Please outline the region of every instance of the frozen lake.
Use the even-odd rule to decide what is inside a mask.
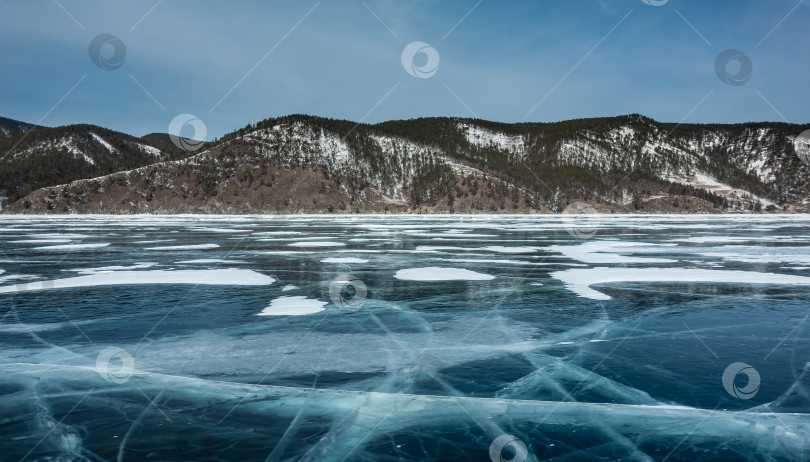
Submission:
[[[132,216],[0,217],[0,461],[42,460],[391,461],[401,460],[511,461],[538,460],[773,461],[810,459],[810,218],[801,216]]]

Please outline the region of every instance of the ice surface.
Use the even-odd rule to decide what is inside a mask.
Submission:
[[[604,216],[595,239],[575,239],[558,216],[110,216],[0,216],[0,234],[17,240],[64,239],[111,243],[93,252],[30,253],[31,243],[1,240],[0,294],[0,452],[2,460],[306,460],[315,461],[490,460],[490,445],[503,434],[525,442],[530,460],[792,461],[810,447],[810,325],[807,321],[810,274],[783,268],[810,259],[810,220],[800,216]],[[724,370],[736,361],[750,364],[762,378],[757,395],[745,401],[724,389]],[[169,242],[170,247],[217,244],[216,251],[191,254],[146,250],[142,241]],[[133,357],[134,371],[125,383],[112,382],[127,355]],[[107,369],[98,366],[99,354],[111,346],[123,352]],[[323,241],[340,245],[310,246]]]
[[[170,402],[196,402],[220,406],[230,427],[249,416],[271,416],[264,428],[268,431],[276,420],[283,424],[265,451],[269,455],[283,442],[282,452],[296,460],[311,461],[374,460],[375,442],[388,440],[397,435],[412,444],[442,436],[444,428],[473,428],[482,433],[480,440],[469,434],[467,439],[450,446],[450,453],[486,461],[490,442],[516,424],[524,423],[525,429],[540,428],[528,441],[531,454],[546,454],[557,446],[563,446],[555,429],[562,428],[571,433],[583,433],[581,445],[589,437],[603,441],[591,448],[567,448],[577,456],[569,460],[597,460],[606,452],[623,460],[659,460],[678,447],[682,451],[666,460],[716,460],[718,453],[704,454],[701,448],[733,445],[755,460],[794,460],[810,446],[810,421],[803,414],[717,410],[658,404],[623,404],[480,398],[471,396],[431,396],[415,394],[300,388],[220,382],[137,371],[123,386],[106,383],[92,367],[63,366],[27,367],[10,365],[3,368],[4,373],[18,377],[23,389],[34,379],[41,388],[39,399],[64,400],[68,407],[95,388],[96,398],[85,404],[117,415],[115,397],[125,391],[147,397],[144,407],[151,408],[151,420],[145,421],[136,414],[124,428],[145,432],[167,413],[184,423],[205,414],[206,409],[177,407],[175,411]],[[62,442],[63,451],[78,450],[79,438],[66,448],[64,440],[72,428],[55,425],[55,419],[37,432]],[[126,441],[116,437],[113,448],[122,451],[141,447],[147,443],[136,438]],[[296,430],[318,428],[319,437],[306,442],[294,437]],[[219,415],[213,414],[208,424],[202,423],[199,431],[220,430]],[[654,458],[644,453],[642,445],[647,448],[661,447],[663,452]],[[58,377],[70,374],[73,383],[66,387],[58,382]],[[22,400],[32,395],[21,393],[16,415],[24,414]],[[297,422],[322,422],[324,427],[300,426]],[[408,429],[420,438],[415,441],[406,439]],[[699,446],[697,452],[688,450],[691,445]],[[256,437],[245,431],[244,438]],[[159,449],[153,442],[149,450]],[[529,461],[546,457],[532,456]]]
[[[299,316],[317,313],[323,311],[328,302],[324,302],[316,299],[310,299],[304,296],[284,296],[273,300],[269,306],[259,313],[260,316]]]
[[[420,268],[403,269],[396,272],[394,276],[396,279],[414,281],[458,281],[462,280],[473,281],[485,281],[495,279],[495,276],[459,268],[437,267],[424,267]]]

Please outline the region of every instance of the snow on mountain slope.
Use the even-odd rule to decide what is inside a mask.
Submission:
[[[74,159],[83,161],[90,165],[96,165],[95,160],[89,156],[87,152],[79,146],[79,142],[75,136],[64,137],[39,141],[35,143],[29,144],[23,149],[18,149],[11,152],[7,155],[7,159],[23,159],[43,153],[55,151],[63,151],[70,155]]]
[[[35,189],[134,168],[185,155],[181,153],[166,154],[148,143],[126,134],[92,125],[72,125],[54,128],[39,127],[20,136],[0,141],[0,192],[6,191],[12,203]]]
[[[696,173],[690,176],[686,176],[679,174],[664,178],[670,181],[699,188],[706,190],[725,198],[731,203],[740,202],[747,198],[756,202],[760,202],[765,207],[777,204],[757,195],[739,188],[735,188],[727,184],[725,184],[710,176],[704,173]]]
[[[137,143],[138,148],[143,152],[157,158],[159,158],[163,156],[163,154],[161,150],[151,146],[146,145],[141,143]]]
[[[494,148],[509,153],[516,154],[522,157],[526,154],[526,147],[524,137],[519,135],[512,135],[499,132],[484,128],[468,123],[461,123],[457,125],[464,133],[467,140],[472,145],[484,148]]]
[[[751,211],[770,206],[771,211],[809,199],[806,186],[810,170],[795,157],[790,131],[798,129],[777,124],[725,125],[693,125],[661,124],[639,115],[513,127],[482,121],[451,119],[422,119],[370,125],[306,116],[289,116],[256,123],[223,138],[218,146],[176,162],[165,162],[98,178],[84,189],[104,189],[107,182],[136,189],[135,194],[147,201],[168,193],[163,202],[169,208],[178,194],[187,201],[200,196],[207,206],[222,207],[221,193],[239,198],[223,202],[227,204],[250,200],[265,201],[264,208],[252,209],[245,203],[246,210],[304,209],[301,200],[309,201],[312,211],[339,205],[343,211],[358,206],[375,208],[374,201],[403,206],[458,207],[460,200],[465,210],[517,210],[523,207],[545,207],[558,212],[574,199],[608,203],[607,212],[624,208],[669,211],[705,211],[710,210]],[[89,161],[106,161],[126,144],[94,129],[86,139],[73,133],[51,144],[75,157],[92,151]],[[155,161],[160,150],[135,144],[137,151]]]
[[[118,153],[117,149],[115,149],[112,145],[95,133],[91,132],[89,132],[93,138],[109,151],[112,155]]]

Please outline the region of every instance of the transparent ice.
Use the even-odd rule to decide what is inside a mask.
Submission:
[[[736,460],[788,461],[810,457],[810,285],[810,218],[786,216],[602,216],[594,234],[582,239],[567,230],[578,222],[557,217],[451,216],[270,216],[0,217],[0,461],[41,460],[309,460],[314,461],[491,460],[490,445],[504,434],[519,440],[527,447],[526,460]],[[756,370],[761,381],[753,396],[743,400],[724,389],[723,374],[732,363],[745,363]],[[334,291],[333,281],[360,280],[368,291]],[[103,350],[119,353],[103,364],[96,363]],[[747,377],[737,374],[732,385],[744,390]]]

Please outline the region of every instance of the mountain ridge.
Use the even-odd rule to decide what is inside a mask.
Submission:
[[[60,127],[38,127],[15,136],[0,140],[0,190],[12,202],[40,188],[143,166],[160,161],[187,156],[186,152],[170,143],[158,141],[155,136],[145,140],[99,126],[87,124],[74,124]]]
[[[605,118],[577,119],[563,122],[510,124],[465,118],[423,118],[368,124],[299,114],[264,119],[206,144],[206,149],[169,160],[33,191],[9,205],[7,213],[178,213],[309,213],[366,212],[541,213],[562,212],[574,202],[586,202],[593,211],[624,213],[667,212],[806,212],[808,207],[807,183],[810,170],[796,155],[795,138],[810,126],[769,122],[742,124],[665,124],[637,114]]]
[[[29,131],[45,128],[47,128],[42,126],[21,121],[3,117],[0,117],[0,140],[9,138],[24,134]]]

